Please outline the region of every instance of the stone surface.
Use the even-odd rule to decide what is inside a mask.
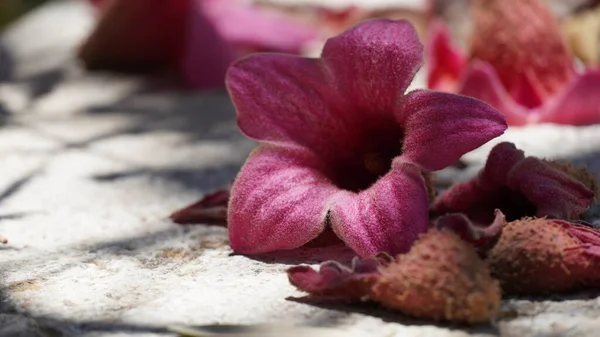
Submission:
[[[349,259],[352,254],[342,247],[301,250],[250,258],[233,254],[228,246],[226,228],[206,226],[177,227],[166,218],[172,211],[194,201],[212,189],[228,184],[255,143],[242,136],[236,128],[234,111],[225,92],[185,93],[152,88],[143,79],[81,72],[73,61],[73,49],[90,25],[91,15],[83,1],[55,1],[24,18],[3,37],[9,51],[15,52],[15,80],[1,85],[0,156],[2,160],[0,180],[0,231],[10,242],[0,247],[0,336],[171,336],[164,327],[173,324],[233,324],[278,323],[326,326],[371,336],[593,336],[599,329],[600,302],[596,291],[542,298],[517,298],[504,300],[502,315],[490,325],[463,327],[416,320],[371,306],[311,305],[288,298],[303,296],[289,284],[284,272],[288,266],[300,263],[315,264],[327,258]],[[528,153],[577,159],[599,169],[600,129],[541,126],[510,130],[504,137],[523,146]],[[445,173],[451,181],[482,163],[486,148],[465,156],[466,171]],[[45,36],[31,39],[22,36]]]

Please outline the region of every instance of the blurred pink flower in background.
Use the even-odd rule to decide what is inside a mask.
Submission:
[[[127,70],[176,71],[189,87],[206,88],[223,86],[225,72],[230,63],[237,58],[251,52],[262,51],[274,51],[288,53],[299,53],[306,44],[317,39],[320,35],[317,29],[282,12],[257,7],[239,0],[91,0],[100,10],[98,23],[89,37],[80,48],[79,56],[89,69]]]
[[[434,89],[464,94],[487,102],[505,114],[509,125],[521,125],[539,123],[586,125],[600,122],[600,70],[591,68],[577,74],[573,65],[573,58],[568,50],[556,20],[540,0],[472,0],[474,20],[473,33],[468,57],[452,45],[448,29],[440,20],[432,26],[427,50],[427,61],[429,69],[428,86]]]

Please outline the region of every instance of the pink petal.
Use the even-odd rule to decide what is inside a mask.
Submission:
[[[478,247],[487,248],[496,241],[502,229],[506,222],[504,214],[497,208],[494,212],[494,221],[490,224],[485,224],[482,226],[474,223],[464,213],[453,213],[447,214],[437,219],[435,223],[436,228],[440,229],[447,228],[459,235],[462,239]]]
[[[325,44],[322,57],[333,74],[335,84],[343,93],[344,98],[351,101],[361,114],[368,112],[372,115],[379,114],[386,116],[391,116],[396,107],[400,104],[403,94],[421,65],[423,49],[415,30],[409,22],[404,20],[396,21],[380,19],[362,22],[338,36],[330,39]]]
[[[203,9],[201,5],[201,0],[191,0],[193,4],[190,11],[186,14],[190,17],[186,39],[185,53],[180,65],[184,78],[189,85],[196,88],[207,88],[223,86],[226,72],[228,67],[234,60],[236,56],[235,52],[232,48],[221,36],[210,21]]]
[[[226,81],[233,102],[237,110],[239,127],[248,136],[259,141],[290,146],[304,146],[324,155],[343,149],[349,150],[346,141],[349,137],[344,117],[345,109],[339,110],[344,105],[342,100],[324,73],[322,63],[318,60],[275,54],[255,54],[236,62],[228,71]],[[356,128],[349,131],[356,134]]]
[[[594,196],[594,192],[576,180],[562,172],[555,169],[546,163],[534,157],[527,157],[516,165],[509,174],[507,182],[507,187],[519,191],[525,195],[529,201],[535,205],[537,210],[536,217],[548,216],[567,219],[572,219],[578,216],[591,206]]]
[[[522,106],[516,103],[503,86],[494,69],[488,63],[473,61],[464,73],[463,82],[459,93],[468,96],[481,100],[491,105],[505,115],[508,125],[523,125],[531,122],[535,122],[536,115],[530,115],[530,111]]]
[[[600,83],[600,70],[588,70],[587,72],[577,77],[571,84],[567,86],[554,98],[547,105],[541,115],[541,122],[552,123],[578,125],[587,125],[600,123]]]
[[[368,293],[373,283],[379,275],[378,267],[387,265],[393,260],[390,256],[383,254],[378,255],[360,260],[357,256],[352,261],[352,267],[349,268],[335,261],[324,262],[317,271],[308,266],[296,266],[287,270],[288,278],[291,284],[300,290],[307,292],[312,295],[334,297],[350,301],[358,301],[365,297]]]
[[[328,207],[328,199],[339,190],[324,177],[322,164],[314,155],[307,151],[263,145],[251,153],[236,179],[232,188],[228,217],[229,234],[231,247],[235,252],[243,254],[255,254],[300,247],[316,237],[324,230]]]
[[[466,63],[466,57],[461,50],[452,45],[449,29],[442,20],[437,19],[431,25],[425,53],[428,71],[427,84],[429,88],[447,92],[456,92],[460,76]]]
[[[392,169],[369,188],[358,193],[343,191],[333,197],[330,216],[331,224],[334,231],[343,241],[359,255],[366,256],[380,252],[386,252],[393,255],[408,251],[419,234],[426,232],[428,228],[427,210],[428,206],[428,195],[423,178],[419,169],[412,165],[396,159],[392,165]]]
[[[262,51],[279,51],[289,53],[298,53],[307,43],[316,39],[319,35],[319,31],[315,28],[297,21],[290,15],[273,10],[262,9],[255,5],[241,0],[203,0],[198,3],[202,8],[221,36],[227,41],[239,47]]]
[[[399,113],[400,122],[405,128],[405,135],[402,157],[408,160],[423,169],[433,171],[442,169],[456,161],[464,154],[482,145],[503,133],[507,127],[505,117],[487,104],[468,97],[445,93],[420,90],[409,93],[406,97],[403,106]]]

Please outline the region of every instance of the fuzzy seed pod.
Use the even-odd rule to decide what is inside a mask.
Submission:
[[[524,294],[540,294],[570,290],[587,285],[600,285],[600,232],[590,227],[559,220],[554,220],[543,218],[527,218],[508,223],[504,226],[498,242],[488,253],[488,260],[493,275],[499,279],[505,292]]]
[[[478,256],[473,247],[463,241],[455,234],[448,230],[432,229],[419,239],[408,253],[397,257],[394,262],[380,268],[380,276],[373,287],[369,297],[385,306],[415,317],[470,323],[490,321],[499,309],[501,294],[498,282],[492,278],[486,265]]]

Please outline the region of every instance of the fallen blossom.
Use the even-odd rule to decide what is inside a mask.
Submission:
[[[419,235],[428,229],[428,172],[441,169],[458,160],[461,156],[503,133],[506,128],[504,116],[486,104],[464,96],[423,90],[403,94],[422,62],[423,48],[411,23],[381,19],[366,21],[327,41],[320,59],[271,54],[254,54],[237,62],[227,71],[226,84],[237,111],[238,125],[245,134],[261,143],[250,155],[234,182],[228,212],[229,235],[232,249],[240,254],[255,254],[301,247],[329,228],[361,257],[384,251],[393,254],[407,252]]]
[[[492,249],[488,252],[487,257],[493,275],[499,279],[503,290],[510,293],[529,294],[540,294],[571,290],[586,286],[600,286],[600,232],[590,226],[555,219],[537,218],[525,218],[507,224],[503,227],[498,241]]]
[[[99,19],[90,35],[79,49],[79,57],[87,67],[92,69],[160,71],[178,72],[185,83],[195,88],[223,87],[226,68],[238,57],[254,51],[276,51],[290,53],[299,53],[305,44],[320,38],[319,33],[316,29],[281,12],[259,8],[252,4],[237,0],[95,0],[90,1],[100,8]]]
[[[580,73],[575,72],[572,58],[557,22],[541,0],[472,0],[474,24],[470,48],[467,56],[453,46],[447,29],[441,21],[433,25],[428,47],[429,88],[455,92],[483,100],[505,114],[509,125],[521,125],[539,123],[586,125],[600,122],[600,95],[594,94],[600,91],[600,70],[589,68]]]
[[[334,295],[338,300],[358,302],[369,300],[411,316],[429,319],[471,323],[490,321],[499,310],[501,294],[498,282],[491,277],[486,265],[477,255],[472,247],[449,230],[431,229],[418,240],[407,254],[397,256],[393,261],[373,258],[362,260],[355,259],[352,268],[345,267],[336,262],[323,263],[318,272],[307,266],[292,267],[288,271],[289,281],[300,290],[307,292],[313,296]],[[360,264],[368,267],[357,268]]]
[[[476,223],[487,225],[493,221],[495,209],[499,209],[504,213],[509,221],[516,220],[526,216],[548,217],[567,219],[576,219],[592,205],[597,192],[597,184],[594,176],[585,169],[576,167],[571,164],[545,160],[534,157],[527,157],[511,143],[504,142],[495,146],[490,152],[484,168],[471,180],[454,185],[439,195],[432,205],[431,210],[432,214],[439,215],[450,213],[464,213],[468,218]]]

